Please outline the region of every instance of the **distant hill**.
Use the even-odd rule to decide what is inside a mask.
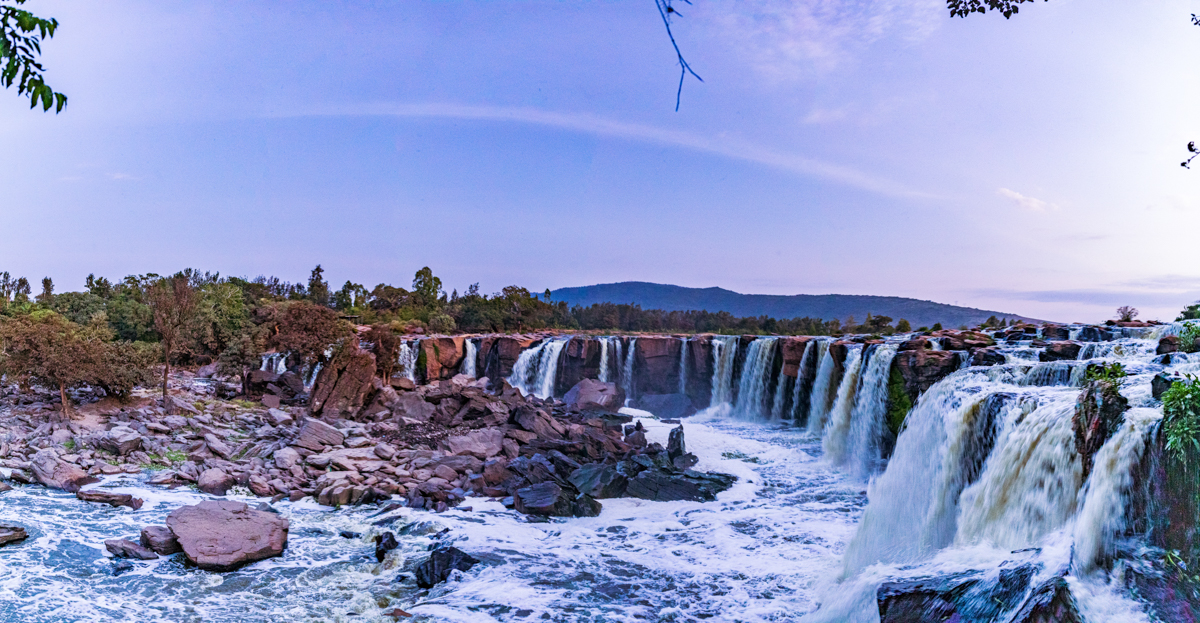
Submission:
[[[711,312],[725,311],[736,316],[768,316],[781,319],[804,317],[845,320],[851,315],[860,323],[868,314],[889,316],[894,320],[907,319],[914,328],[939,323],[948,328],[956,328],[962,325],[974,326],[994,315],[1000,319],[1035,320],[1014,314],[938,303],[930,301],[899,297],[830,294],[824,295],[777,295],[743,294],[716,287],[696,288],[641,282],[618,283],[556,289],[551,292],[553,300],[567,302],[572,305],[589,306],[596,303],[637,304],[644,309],[661,309],[669,311],[703,310]]]

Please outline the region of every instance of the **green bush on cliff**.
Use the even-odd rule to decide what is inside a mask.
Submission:
[[[1179,350],[1186,353],[1193,353],[1198,351],[1196,341],[1200,336],[1200,323],[1187,323],[1178,334],[1179,344]]]
[[[888,385],[889,398],[888,403],[887,420],[888,426],[894,436],[898,436],[908,413],[913,409],[913,401],[905,387],[904,379],[898,367],[893,366],[890,373]]]
[[[1100,381],[1108,383],[1119,390],[1126,380],[1127,372],[1123,364],[1119,363],[1109,363],[1098,365],[1090,365],[1087,370],[1087,381]]]
[[[1163,423],[1163,433],[1166,439],[1166,447],[1168,454],[1181,463],[1186,468],[1190,467],[1190,457],[1200,456],[1200,378],[1189,374],[1184,380],[1173,384],[1162,397],[1164,418]]]

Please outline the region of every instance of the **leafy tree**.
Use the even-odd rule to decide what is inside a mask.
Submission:
[[[44,82],[44,68],[36,59],[41,53],[41,42],[53,37],[58,27],[58,20],[38,17],[28,11],[18,8],[27,0],[4,0],[0,5],[0,83],[8,89],[16,83],[19,95],[29,97],[32,109],[40,103],[47,112],[52,106],[58,114],[67,103],[67,96],[55,91]]]
[[[443,293],[441,280],[433,275],[432,270],[428,267],[424,267],[415,274],[412,286],[413,290],[412,294],[416,300],[417,304],[424,307],[430,307],[435,306]]]
[[[86,290],[92,294],[102,298],[108,298],[112,296],[113,292],[113,284],[106,278],[102,277],[96,278],[93,274],[89,274],[86,280]]]
[[[89,292],[66,292],[55,296],[50,306],[54,311],[64,316],[69,320],[78,324],[85,324],[98,314],[105,312],[107,303],[104,299]]]
[[[939,323],[935,323],[931,328],[932,331],[938,331],[943,330],[943,326],[940,322]]]
[[[158,279],[146,292],[148,305],[152,311],[155,329],[159,334],[164,362],[162,381],[162,394],[164,401],[167,397],[169,372],[171,365],[171,359],[185,338],[185,333],[194,321],[198,300],[197,292],[187,277],[182,272],[172,277]]]
[[[1126,322],[1130,322],[1139,314],[1139,310],[1130,306],[1121,306],[1116,311],[1116,317],[1119,321]]]
[[[49,305],[53,302],[54,294],[54,285],[52,279],[49,277],[44,277],[42,281],[42,293],[36,297],[36,301],[45,305]]]
[[[372,344],[372,351],[375,355],[377,369],[381,378],[386,380],[390,378],[394,369],[398,362],[402,340],[392,330],[390,325],[379,323],[371,326],[364,336],[365,340]]]
[[[348,322],[339,318],[337,313],[327,307],[316,305],[308,301],[292,301],[278,304],[272,311],[272,316],[264,325],[270,334],[266,341],[267,348],[273,348],[280,352],[289,352],[309,364],[324,360],[326,351],[342,340],[354,334]]]
[[[900,319],[896,325],[895,331],[898,333],[907,333],[913,331],[910,322],[905,319]]]
[[[201,286],[195,317],[195,322],[191,332],[196,341],[197,351],[216,358],[238,339],[243,330],[250,322],[249,313],[245,304],[243,291],[235,284],[227,282],[209,282]]]
[[[31,286],[27,278],[21,277],[16,280],[14,287],[14,292],[13,303],[29,303],[29,296],[32,291]]]
[[[126,343],[111,343],[112,334],[101,316],[85,325],[76,324],[56,313],[46,310],[39,310],[30,314],[8,319],[0,323],[0,342],[3,346],[0,370],[12,377],[58,389],[64,414],[69,413],[70,405],[67,389],[87,384],[103,387],[111,394],[122,395],[144,380],[150,359],[136,346]]]
[[[1193,304],[1186,307],[1177,318],[1176,321],[1190,320],[1195,319],[1200,319],[1200,302]]]
[[[218,364],[219,369],[225,374],[235,374],[241,379],[242,395],[249,395],[249,378],[250,372],[258,368],[261,361],[261,354],[265,349],[262,329],[246,323],[241,330],[219,355]]]
[[[317,305],[326,306],[330,305],[330,291],[328,282],[323,279],[323,268],[318,264],[311,272],[308,284],[308,299]]]

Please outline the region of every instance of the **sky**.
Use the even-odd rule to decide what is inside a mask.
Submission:
[[[1200,27],[1190,23],[1200,0],[1055,0],[1027,4],[1009,21],[997,13],[951,19],[942,0],[695,0],[672,25],[685,57],[704,81],[685,80],[679,111],[674,110],[679,67],[652,0],[434,2],[29,0],[26,9],[60,20],[59,33],[43,47],[48,82],[71,99],[61,115],[32,111],[13,89],[0,94],[0,269],[37,280],[50,275],[60,291],[80,289],[87,274],[169,273],[187,267],[249,277],[261,274],[302,282],[319,262],[331,283],[410,285],[414,271],[429,265],[450,291],[478,283],[485,293],[516,283],[534,290],[633,280],[771,294],[868,294],[912,297],[1062,321],[1103,321],[1121,304],[1140,308],[1143,318],[1169,320],[1200,295],[1200,166],[1182,169],[1188,140],[1200,140]]]

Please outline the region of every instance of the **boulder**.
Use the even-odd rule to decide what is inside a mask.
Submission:
[[[932,348],[930,341],[924,337],[916,337],[900,343],[897,348],[898,352],[918,350],[928,350]]]
[[[573,386],[563,397],[563,401],[570,408],[583,411],[592,410],[611,412],[616,412],[623,406],[626,398],[623,391],[613,383],[605,383],[591,379],[583,379]]]
[[[1084,623],[1085,619],[1079,611],[1066,579],[1062,577],[1054,577],[1035,588],[1030,596],[1013,615],[1009,620],[1013,623]]]
[[[261,398],[261,403],[270,410],[277,410],[282,404],[281,398],[277,395],[269,393],[265,393]]]
[[[367,397],[373,390],[376,371],[375,355],[363,349],[356,344],[344,346],[329,363],[322,368],[315,382],[309,405],[310,413],[327,417],[353,417],[362,408]]]
[[[271,425],[276,427],[293,425],[294,421],[290,414],[277,408],[269,408],[267,414],[267,419]]]
[[[292,445],[301,447],[316,452],[321,452],[325,446],[332,446],[341,445],[345,438],[344,434],[334,427],[319,420],[309,418],[305,421]]]
[[[1156,354],[1159,355],[1174,353],[1179,350],[1180,340],[1178,336],[1166,336],[1161,338],[1156,349]]]
[[[626,496],[655,501],[714,501],[718,493],[727,489],[736,481],[736,477],[730,475],[714,473],[704,473],[688,470],[682,473],[676,473],[657,467],[642,471],[629,481],[626,491]]]
[[[163,402],[163,407],[166,412],[171,415],[178,415],[184,413],[188,413],[194,415],[199,415],[200,411],[191,404],[175,396],[168,396]]]
[[[925,623],[929,621],[1009,621],[1001,616],[1020,605],[1038,566],[1031,564],[1023,564],[1018,566],[1003,568],[994,576],[972,572],[883,583],[876,591],[880,623]]]
[[[87,484],[98,482],[98,479],[91,477],[81,467],[61,460],[54,449],[47,448],[38,451],[29,462],[35,479],[44,486],[63,490],[74,493]]]
[[[398,543],[393,533],[389,531],[375,537],[375,555],[378,562],[382,563],[388,552],[399,547]]]
[[[182,551],[180,544],[170,529],[164,526],[151,525],[143,528],[140,534],[140,541],[143,546],[161,555],[171,555]]]
[[[106,549],[117,558],[129,558],[143,560],[153,560],[159,557],[154,551],[126,539],[114,539],[104,541]]]
[[[299,463],[301,458],[298,452],[294,448],[288,447],[284,447],[274,452],[273,458],[276,468],[283,470],[291,470],[291,468]]]
[[[1159,400],[1174,383],[1180,378],[1168,372],[1160,372],[1152,378],[1151,382],[1152,396],[1155,400]]]
[[[0,546],[25,540],[29,536],[23,527],[0,524]]]
[[[813,338],[809,337],[789,337],[781,339],[781,349],[783,366],[780,373],[787,377],[797,378],[801,372],[799,368],[803,360],[804,353]]]
[[[1045,350],[1039,353],[1039,361],[1046,362],[1065,360],[1073,360],[1077,359],[1081,349],[1081,344],[1071,341],[1061,341],[1059,342],[1052,342],[1046,346]]]
[[[1113,339],[1113,335],[1111,331],[1099,327],[1091,326],[1085,326],[1080,329],[1076,340],[1082,342],[1094,342],[1109,341]]]
[[[197,488],[202,492],[218,496],[224,496],[227,492],[236,482],[232,476],[220,469],[215,468],[211,468],[202,472],[197,480]]]
[[[597,499],[617,498],[624,496],[629,479],[619,471],[616,466],[599,463],[592,463],[581,466],[568,477],[569,482],[581,492]]]
[[[225,500],[207,500],[193,506],[185,506],[171,512],[166,519],[167,526],[176,537],[188,560],[202,569],[216,571],[229,571],[255,561],[281,555],[286,548],[289,524],[288,520],[276,514],[252,509],[244,503]]]
[[[972,366],[988,366],[1005,364],[1007,360],[1006,356],[995,347],[987,347],[975,350],[972,354],[970,362]]]
[[[430,556],[416,567],[415,573],[418,586],[426,589],[431,588],[446,580],[452,572],[456,570],[464,572],[468,571],[480,561],[454,547],[439,547],[432,552]]]
[[[196,373],[196,378],[210,378],[216,375],[219,370],[219,363],[214,362],[200,367]]]
[[[129,494],[121,494],[92,490],[80,490],[76,492],[76,497],[82,501],[107,504],[115,508],[123,506],[136,510],[140,509],[143,505],[143,500],[139,498],[135,498]]]
[[[471,455],[481,459],[487,459],[502,453],[505,431],[499,428],[486,428],[472,431],[464,435],[448,437],[447,444],[452,455]]]
[[[142,442],[142,436],[137,432],[126,426],[121,425],[113,428],[100,435],[95,441],[98,448],[118,456],[124,456],[141,448]]]
[[[1070,328],[1059,325],[1043,325],[1042,330],[1042,338],[1046,340],[1057,341],[1070,340]]]
[[[577,493],[570,488],[565,488],[550,480],[517,490],[514,494],[514,506],[520,513],[545,516],[572,517],[593,517],[599,515],[602,506],[589,495]]]
[[[406,419],[417,423],[427,422],[436,411],[436,407],[415,393],[407,392],[398,395],[395,401],[388,405],[397,419]]]
[[[667,455],[672,464],[677,470],[682,471],[688,470],[695,466],[698,461],[698,457],[686,451],[683,426],[681,425],[672,429],[669,433],[667,451]]]

